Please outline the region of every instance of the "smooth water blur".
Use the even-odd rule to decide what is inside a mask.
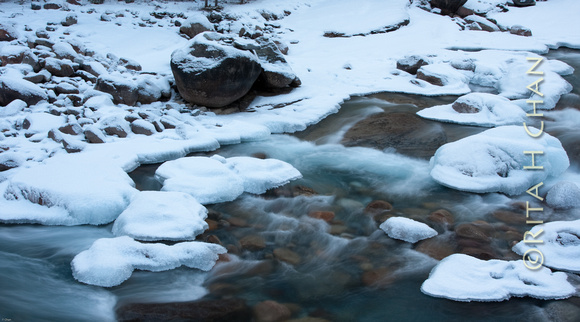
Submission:
[[[552,305],[574,303],[569,301],[543,301],[526,298],[494,303],[463,303],[429,297],[421,293],[420,287],[437,261],[424,253],[443,255],[449,252],[466,251],[457,239],[453,227],[476,221],[489,227],[491,241],[489,245],[468,245],[469,250],[504,259],[516,259],[510,247],[529,227],[516,219],[524,215],[517,202],[533,200],[525,196],[510,198],[500,194],[472,194],[441,187],[429,177],[429,161],[371,148],[345,147],[339,144],[347,131],[358,122],[379,113],[415,113],[422,108],[454,102],[455,96],[430,97],[393,93],[357,97],[345,102],[339,112],[295,135],[274,135],[265,141],[227,146],[206,155],[220,154],[225,157],[260,155],[289,162],[303,174],[303,178],[260,196],[246,194],[232,202],[209,206],[209,217],[218,227],[200,236],[198,240],[217,239],[227,248],[231,258],[230,262],[220,262],[209,274],[184,267],[165,272],[136,272],[121,286],[106,289],[77,283],[72,277],[70,262],[75,255],[89,247],[96,239],[112,237],[111,226],[48,227],[37,225],[0,225],[0,318],[18,321],[109,321],[115,319],[114,310],[126,303],[157,303],[189,301],[201,298],[243,298],[250,306],[266,299],[289,304],[295,308],[295,317],[318,317],[333,321],[546,321]],[[579,87],[577,72],[565,78],[574,85],[574,92],[564,98],[556,111],[546,113],[546,130],[561,140],[572,160],[573,168],[567,175],[571,178],[580,178],[577,168],[580,152],[580,111],[574,108]],[[390,215],[407,217],[430,224],[441,234],[430,241],[413,245],[388,238],[377,226]],[[161,186],[153,174],[159,165],[143,165],[130,174],[139,190],[159,190]],[[480,132],[486,128],[441,123],[449,142]],[[562,49],[548,53],[549,58],[562,60],[580,69],[580,52]],[[373,215],[364,208],[375,199],[392,203],[393,209],[385,214]],[[452,225],[430,222],[429,214],[443,208],[452,214]],[[546,211],[546,218],[569,219],[571,213]],[[317,212],[330,212],[335,216],[327,221],[311,218]]]

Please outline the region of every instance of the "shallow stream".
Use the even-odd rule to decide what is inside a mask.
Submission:
[[[429,177],[429,158],[403,156],[397,149],[374,146],[372,139],[362,144],[344,143],[345,134],[359,121],[393,112],[411,119],[421,108],[453,102],[456,97],[428,97],[388,93],[354,98],[344,103],[340,111],[302,132],[291,135],[273,135],[268,140],[224,147],[207,155],[271,157],[289,162],[303,174],[303,178],[260,196],[245,195],[233,202],[209,206],[210,229],[197,240],[219,242],[228,249],[229,261],[219,262],[209,274],[185,268],[155,273],[139,271],[121,286],[107,289],[80,284],[73,279],[70,266],[71,259],[98,238],[112,237],[111,226],[49,227],[34,225],[0,225],[0,316],[5,321],[94,321],[115,320],[114,310],[128,303],[160,303],[189,301],[201,298],[214,299],[242,298],[251,306],[265,300],[273,300],[292,308],[293,317],[317,317],[332,321],[541,321],[559,314],[580,314],[580,302],[575,299],[560,301],[543,301],[526,298],[494,303],[462,303],[429,297],[421,293],[420,287],[437,260],[458,251],[481,258],[518,259],[510,249],[527,228],[520,201],[531,200],[523,196],[512,199],[500,194],[475,194],[460,192],[440,186]],[[547,113],[546,131],[559,137],[570,154],[573,169],[577,169],[580,118],[578,109],[580,82],[580,52],[562,49],[548,53],[547,58],[563,60],[577,69],[575,74],[565,78],[574,86],[574,91],[563,98],[556,111]],[[377,226],[392,215],[407,217],[430,224],[440,233],[438,237],[412,245],[391,239]],[[486,130],[481,128],[425,121],[428,127],[450,142]],[[130,173],[139,190],[159,190],[162,186],[153,178],[157,165],[145,165]],[[567,219],[568,213],[549,213],[549,219]],[[486,236],[480,240],[474,239],[473,230]]]

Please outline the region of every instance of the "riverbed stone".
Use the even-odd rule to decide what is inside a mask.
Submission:
[[[254,317],[257,322],[273,322],[284,321],[288,320],[291,316],[291,312],[289,308],[284,305],[277,302],[270,300],[260,302],[254,306],[253,310],[254,314]]]
[[[361,146],[375,148],[381,150],[389,148],[396,150],[396,152],[413,157],[423,158],[427,159],[434,155],[435,151],[441,146],[447,142],[446,135],[440,124],[428,121],[412,113],[404,113],[396,112],[394,113],[382,113],[374,115],[355,124],[343,137],[342,144],[346,146]]]
[[[142,303],[123,305],[116,310],[117,319],[120,321],[250,321],[252,318],[252,311],[247,305],[245,301],[241,299],[232,298],[231,299],[204,300],[192,302],[164,303]]]

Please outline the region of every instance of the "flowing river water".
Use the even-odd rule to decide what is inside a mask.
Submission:
[[[430,179],[428,157],[421,156],[421,147],[410,148],[402,142],[403,150],[388,148],[372,140],[346,140],[349,130],[360,121],[377,119],[391,114],[406,120],[415,120],[415,112],[426,107],[453,102],[456,97],[429,97],[390,93],[353,98],[344,103],[340,111],[302,132],[291,135],[274,135],[264,141],[227,146],[206,155],[271,157],[289,162],[303,174],[303,178],[260,196],[245,195],[232,202],[209,206],[210,230],[197,238],[203,241],[218,242],[228,248],[229,261],[220,261],[210,273],[183,268],[165,272],[135,272],[131,278],[120,286],[108,289],[80,284],[73,279],[70,266],[71,259],[99,238],[112,237],[111,226],[48,227],[37,225],[0,225],[0,316],[5,321],[94,321],[115,320],[114,310],[131,303],[164,303],[189,301],[199,299],[243,299],[250,307],[264,300],[273,300],[291,307],[294,317],[316,317],[332,321],[510,321],[517,320],[542,321],[551,316],[580,318],[580,301],[573,299],[561,301],[544,301],[526,298],[494,303],[464,303],[429,297],[421,293],[420,287],[437,260],[459,251],[481,258],[519,259],[510,249],[528,228],[523,221],[522,197],[511,198],[498,194],[471,194],[442,187]],[[576,74],[564,77],[574,86],[573,92],[563,97],[556,111],[546,113],[546,130],[560,139],[570,155],[573,171],[578,174],[580,132],[576,131],[580,123],[580,51],[560,49],[548,53],[547,58],[565,61],[576,69]],[[392,215],[409,217],[429,224],[439,232],[438,237],[412,245],[389,238],[377,225]],[[423,133],[413,134],[420,138],[431,138],[435,132],[448,142],[486,130],[482,128],[421,121]],[[144,165],[130,173],[139,190],[159,190],[162,186],[153,178],[157,165]],[[567,213],[550,213],[552,219],[567,219]],[[397,151],[416,156],[408,158]]]

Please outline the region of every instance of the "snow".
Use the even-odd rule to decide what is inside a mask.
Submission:
[[[257,62],[257,56],[249,51],[242,50],[226,45],[218,43],[223,39],[227,39],[228,37],[215,32],[203,32],[191,39],[185,47],[175,50],[171,56],[171,62],[179,67],[180,70],[187,73],[198,73],[204,70],[209,69],[219,64],[224,58],[244,58],[248,60]],[[213,53],[216,57],[209,58],[203,57],[197,57],[190,54],[193,49],[202,46],[200,45],[207,46],[206,51]],[[215,55],[217,51],[220,55]]]
[[[513,103],[508,99],[500,96],[484,93],[470,93],[459,98],[452,104],[435,106],[418,111],[416,115],[429,119],[445,122],[488,127],[492,127],[504,125],[521,124],[526,120],[526,113],[517,105]],[[472,113],[462,113],[455,110],[452,106],[457,103],[462,103],[474,107],[479,111]]]
[[[421,291],[427,295],[465,302],[474,301],[503,301],[513,297],[523,297],[527,296],[540,299],[562,299],[567,298],[575,294],[576,290],[567,280],[567,275],[562,272],[552,272],[545,267],[538,270],[531,270],[525,267],[522,260],[514,261],[489,260],[485,261],[463,254],[454,254],[440,261],[431,272],[428,279],[421,285]]]
[[[74,278],[81,282],[92,285],[107,287],[116,286],[129,279],[135,269],[153,271],[155,272],[169,270],[182,266],[208,271],[213,267],[218,258],[218,254],[222,254],[227,251],[221,245],[198,242],[188,242],[178,243],[170,246],[163,244],[154,243],[142,244],[126,236],[122,237],[97,239],[91,247],[75,256],[71,263]]]
[[[80,154],[67,155],[61,154],[48,159],[43,163],[36,164],[20,170],[4,183],[0,192],[0,205],[3,210],[0,214],[0,221],[8,223],[39,223],[49,225],[72,225],[89,224],[98,225],[112,222],[127,206],[131,198],[136,191],[133,182],[125,172],[116,165],[105,162],[96,162],[90,159],[90,155]],[[30,213],[23,209],[32,209],[36,210]],[[42,208],[36,207],[43,204]]]
[[[201,157],[188,157],[166,162],[159,167],[156,172],[156,176],[163,185],[162,191],[175,191],[184,192],[189,194],[202,204],[207,204],[224,202],[234,200],[244,192],[244,184],[243,179],[236,174],[221,162],[213,158]]]
[[[207,217],[207,209],[188,194],[177,192],[142,191],[135,195],[128,206],[117,219],[112,227],[112,231],[115,236],[127,235],[137,240],[149,241],[164,240],[194,240],[196,236],[204,232],[208,227],[207,223],[203,220]]]
[[[265,193],[269,189],[278,187],[301,177],[300,172],[286,162],[272,159],[264,160],[247,157],[234,157],[227,159],[216,155],[210,158],[204,157],[188,157],[166,162],[157,169],[156,176],[163,185],[162,191],[178,191],[187,193],[203,204],[219,203],[234,200],[244,192],[259,194]]]
[[[458,190],[481,193],[490,192],[502,192],[512,196],[522,193],[530,187],[549,177],[556,177],[562,174],[569,166],[568,157],[559,140],[546,133],[537,138],[533,138],[528,135],[522,126],[515,126],[511,125],[494,128],[472,136],[444,145],[438,149],[430,161],[431,175],[434,180],[444,185]],[[543,155],[535,154],[535,166],[544,166],[543,170],[527,170],[522,167],[532,165],[532,154],[524,154],[524,151],[543,151]],[[529,126],[531,133],[539,133],[538,129]]]
[[[13,116],[17,114],[26,108],[27,106],[26,102],[23,101],[19,99],[16,99],[11,102],[3,108],[0,109],[0,117],[4,117]]]
[[[439,233],[426,224],[404,217],[391,217],[381,224],[380,227],[389,237],[411,243],[415,243],[421,240],[430,238],[435,236]]]
[[[469,9],[470,9],[479,14],[486,14],[492,11],[500,11],[497,5],[506,5],[506,3],[510,1],[507,0],[469,0],[462,6]]]
[[[200,13],[191,13],[188,18],[183,24],[185,26],[189,26],[192,24],[199,24],[209,30],[213,30],[214,29],[214,25],[210,22],[204,14]]]
[[[527,240],[542,240],[542,243],[526,243],[522,240],[511,249],[521,255],[534,248],[541,252],[544,260],[543,265],[555,269],[576,273],[580,273],[580,219],[573,221],[556,221],[534,226],[529,232],[534,236],[528,235]],[[538,251],[531,251],[529,254],[534,261],[538,255]]]
[[[289,164],[280,160],[270,159],[260,159],[248,157],[233,157],[227,159],[227,164],[242,178],[245,192],[256,194],[262,194],[269,190],[286,184],[302,177],[299,171]]]
[[[554,185],[548,192],[546,196],[546,202],[550,207],[558,209],[567,209],[571,208],[580,207],[580,189],[577,185],[572,182],[562,181]]]

